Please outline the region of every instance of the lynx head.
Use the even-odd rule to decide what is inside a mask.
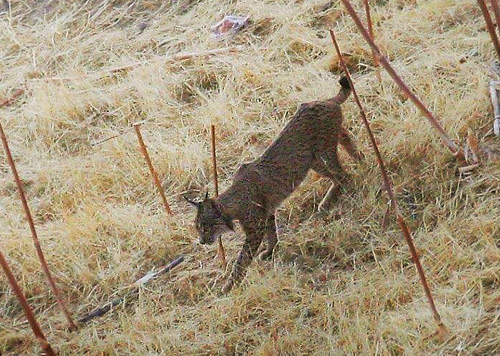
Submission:
[[[232,220],[228,215],[224,214],[214,199],[209,198],[207,193],[204,200],[200,202],[193,201],[184,196],[186,200],[197,208],[197,213],[195,221],[196,227],[199,234],[199,240],[200,244],[211,244],[221,235],[226,232],[235,230]]]

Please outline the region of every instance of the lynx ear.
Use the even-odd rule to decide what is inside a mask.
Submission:
[[[184,195],[182,195],[185,200],[189,203],[197,208],[200,208],[201,204],[200,202],[196,202],[188,198]]]

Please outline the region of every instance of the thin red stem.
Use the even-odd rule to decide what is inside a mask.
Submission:
[[[218,173],[217,168],[216,147],[215,125],[211,125],[211,133],[212,151],[213,171],[213,175],[215,190],[215,194],[217,198],[219,194],[218,183]]]
[[[217,198],[219,194],[218,183],[217,158],[216,155],[216,144],[215,125],[211,125],[211,135],[212,151],[213,171],[213,175],[215,190],[215,195]],[[224,269],[227,264],[226,259],[226,255],[224,247],[222,241],[222,239],[219,235],[218,240],[218,254]]]
[[[349,0],[341,0],[350,15],[363,36],[372,49],[381,64],[399,87],[426,117],[438,132],[443,142],[454,155],[462,161],[463,154],[458,147],[448,136],[445,131],[432,113],[428,110],[424,104],[403,81],[391,66],[388,60],[384,57],[368,32],[363,25],[360,19],[356,13]]]
[[[413,260],[417,268],[418,273],[433,314],[435,320],[440,327],[444,329],[444,325],[438,312],[436,307],[422,267],[409,230],[403,218],[400,213],[398,203],[392,187],[392,183],[387,173],[384,163],[368,121],[364,110],[358,96],[348,69],[344,61],[335,37],[334,31],[330,29],[331,38],[336,50],[341,64],[352,89],[354,99],[360,111],[361,117],[369,135],[369,138],[377,159],[383,179],[385,188],[389,196],[393,208],[396,214],[398,223],[402,230],[405,239],[408,245]]]
[[[141,151],[143,154],[151,174],[153,178],[154,183],[160,195],[165,209],[168,215],[174,215],[167,200],[156,171],[154,168],[141,134],[140,129],[140,124],[134,124],[135,129],[139,143]]]
[[[67,311],[66,305],[61,296],[58,288],[50,272],[43,252],[41,248],[34,222],[31,214],[23,188],[21,180],[18,173],[9,147],[8,142],[1,123],[0,124],[0,136],[7,158],[9,164],[13,174],[15,183],[16,183],[21,201],[31,232],[36,251],[42,267],[43,271],[47,278],[49,284],[59,305],[69,324],[70,331],[78,328],[73,321],[68,310]]]
[[[375,39],[373,28],[372,20],[370,11],[369,0],[363,0],[364,4],[367,23],[369,33],[372,39]],[[375,73],[378,81],[381,82],[381,78],[379,68],[379,63],[376,55],[374,51],[372,49],[373,64],[375,68]]]
[[[42,348],[48,356],[55,356],[55,353],[51,347],[42,331],[30,306],[25,297],[10,268],[1,251],[0,252],[0,264],[5,273],[10,284],[16,296],[19,301],[32,330],[36,338],[39,342]]]
[[[491,4],[493,9],[494,14],[497,25],[497,30],[500,31],[500,8],[498,3],[497,0],[491,0]],[[497,35],[497,39],[498,41],[498,37]]]
[[[484,0],[477,0],[479,6],[481,10],[486,26],[490,36],[492,42],[496,50],[497,54],[500,60],[500,45],[498,37],[495,31],[495,29],[488,9],[486,4]],[[494,0],[491,2],[493,3],[495,1]]]

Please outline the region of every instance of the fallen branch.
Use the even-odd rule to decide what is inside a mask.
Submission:
[[[438,132],[443,142],[453,154],[456,157],[461,161],[463,161],[463,154],[459,148],[448,136],[445,131],[432,113],[428,110],[424,104],[403,81],[395,71],[377,46],[357,15],[349,0],[341,0],[363,36],[377,57],[380,63],[404,93],[426,117],[431,124]]]
[[[48,267],[38,238],[35,226],[27,201],[20,178],[18,173],[9,147],[8,142],[1,123],[0,124],[0,136],[7,158],[9,164],[13,174],[15,183],[16,183],[21,201],[31,232],[36,251],[42,267],[43,271],[47,278],[49,285],[53,292],[57,302],[59,305],[68,322],[70,330],[74,330],[78,328],[74,323],[67,308],[65,303],[62,298]]]
[[[497,84],[500,84],[500,82],[496,81],[491,81],[490,84],[490,91],[491,99],[494,111],[494,122],[493,127],[494,133],[496,136],[500,136],[500,105],[498,97],[498,93],[496,87]]]
[[[54,356],[56,355],[47,340],[40,327],[32,310],[25,297],[10,268],[1,251],[0,252],[0,264],[5,273],[10,284],[17,298],[20,303],[24,313],[36,338],[40,344],[46,355],[50,356]]]
[[[213,171],[213,175],[215,190],[215,194],[217,198],[219,194],[218,185],[217,163],[216,154],[216,142],[215,129],[215,125],[211,125],[211,133],[212,153]],[[223,269],[225,269],[227,265],[225,250],[223,245],[221,235],[218,238],[218,255],[221,261]]]
[[[130,129],[130,128],[127,129],[119,133],[96,142],[91,143],[92,148],[93,147],[101,144],[118,137],[123,135],[127,133]]]
[[[398,224],[399,224],[409,248],[412,258],[417,268],[421,283],[423,287],[433,314],[435,320],[438,325],[439,329],[441,335],[445,336],[448,332],[441,319],[441,317],[437,310],[422,267],[408,227],[400,212],[398,202],[393,190],[391,180],[386,172],[385,165],[372,132],[364,110],[358,96],[348,69],[344,61],[335,37],[334,31],[330,28],[330,34],[339,58],[339,60],[352,89],[354,99],[360,111],[361,117],[369,135],[370,141],[376,156],[384,182],[384,186],[389,196],[392,208],[396,214]]]
[[[498,38],[490,15],[486,4],[484,0],[477,0],[478,4],[480,8],[488,31],[492,42],[496,50],[498,56],[500,59],[500,46]],[[493,3],[496,0],[492,0]],[[496,13],[495,16],[497,15]]]
[[[241,51],[245,47],[241,46],[237,46],[235,47],[228,47],[212,50],[208,50],[197,52],[188,52],[175,54],[169,57],[159,58],[131,63],[131,64],[113,67],[99,71],[78,76],[60,77],[52,77],[34,78],[31,80],[42,81],[46,80],[53,81],[77,80],[95,76],[95,79],[100,79],[128,69],[152,63],[163,62],[164,64],[173,63],[190,59],[216,56],[216,55]]]
[[[100,140],[92,143],[90,145],[93,147],[101,144],[111,140],[113,139],[124,135],[130,131],[134,125],[137,125],[145,123],[148,120],[142,120],[144,121],[137,122],[130,127],[128,127],[120,132],[116,134]]]
[[[79,323],[85,323],[97,317],[99,317],[105,314],[113,308],[123,303],[128,299],[135,296],[139,293],[139,288],[143,286],[160,275],[164,274],[168,272],[184,261],[184,256],[180,256],[156,272],[152,271],[147,274],[143,277],[132,284],[133,289],[127,292],[124,296],[120,297],[88,314],[79,319]]]
[[[144,156],[148,166],[154,182],[158,190],[162,200],[165,209],[168,215],[173,215],[158,177],[157,173],[154,168],[143,140],[142,135],[140,131],[140,122],[133,125],[136,131],[140,147],[141,150]]]

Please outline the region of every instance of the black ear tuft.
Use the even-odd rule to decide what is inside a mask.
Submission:
[[[205,196],[205,200],[208,200],[209,199],[209,195],[207,190]]]
[[[188,198],[184,195],[182,195],[185,200],[189,203],[197,208],[198,208],[202,205],[200,204],[202,203],[196,202]]]

